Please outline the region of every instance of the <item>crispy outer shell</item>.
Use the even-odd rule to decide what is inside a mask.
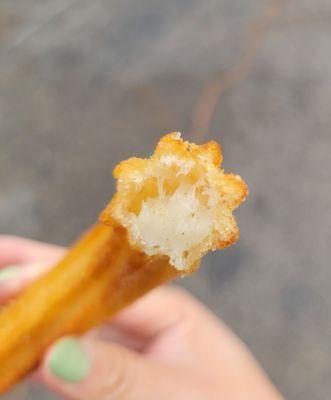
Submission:
[[[227,246],[234,242],[238,235],[238,229],[231,211],[241,203],[248,193],[247,187],[241,178],[236,175],[226,174],[219,168],[222,160],[221,150],[217,143],[209,142],[200,146],[180,140],[177,132],[165,136],[160,141],[153,156],[148,160],[132,158],[119,164],[113,173],[118,180],[118,191],[101,216],[101,222],[92,227],[68,252],[66,256],[50,271],[40,278],[24,291],[19,297],[0,312],[0,393],[4,392],[28,373],[37,365],[47,347],[55,340],[64,335],[71,334],[80,334],[101,323],[151,289],[169,280],[194,271],[198,265],[198,259],[184,271],[179,271],[170,264],[168,257],[161,254],[149,256],[129,240],[129,233],[119,220],[113,217],[118,209],[128,210],[139,205],[139,196],[154,196],[155,189],[153,185],[147,185],[140,193],[134,183],[146,174],[146,168],[153,168],[153,163],[165,155],[177,156],[183,162],[194,162],[197,167],[196,173],[203,171],[210,179],[209,184],[215,186],[222,200],[215,217],[221,220],[226,215],[224,226],[229,232],[222,237],[216,235],[212,243],[212,248],[219,248]],[[172,175],[176,179],[176,171]]]
[[[209,237],[202,241],[199,248],[187,250],[196,256],[191,262],[197,262],[207,251],[228,247],[236,241],[239,235],[239,231],[236,220],[232,213],[246,198],[248,194],[248,187],[239,175],[225,173],[221,167],[223,158],[221,148],[218,143],[212,141],[199,145],[182,140],[179,133],[173,132],[162,137],[156,147],[154,154],[149,159],[131,158],[118,164],[114,171],[114,176],[117,180],[117,190],[114,197],[102,213],[100,219],[106,224],[115,219],[131,232],[135,231],[130,221],[130,213],[137,213],[141,203],[149,197],[157,197],[160,181],[170,181],[178,184],[182,180],[191,180],[192,186],[200,177],[206,189],[212,189],[216,195],[217,203],[213,210],[218,229],[211,230]],[[128,238],[133,246],[137,246],[146,251],[142,242],[131,233]],[[178,166],[179,164],[183,170],[187,169],[188,173],[182,173]],[[178,214],[179,225],[185,223]],[[187,269],[192,266],[188,262]]]
[[[101,224],[97,224],[79,240],[60,263],[52,270],[32,284],[18,299],[14,301],[0,313],[0,393],[4,392],[24,376],[37,364],[46,348],[56,339],[66,334],[80,334],[99,324],[152,288],[178,276],[178,271],[171,267],[165,257],[148,257],[144,254],[131,248],[128,242],[126,230],[114,224],[107,227]]]

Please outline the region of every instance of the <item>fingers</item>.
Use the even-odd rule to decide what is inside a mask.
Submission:
[[[123,329],[115,324],[111,323],[108,323],[95,328],[88,332],[85,336],[90,339],[103,341],[115,343],[125,347],[136,352],[143,353],[146,348],[146,339],[125,329]]]
[[[181,364],[190,363],[194,357],[196,361],[196,368],[199,369],[208,363],[208,353],[220,353],[220,357],[229,360],[233,359],[233,354],[245,354],[243,345],[225,324],[224,324],[203,305],[184,290],[171,286],[156,289],[120,313],[111,323],[117,327],[135,337],[140,347],[134,348],[155,361],[163,360],[167,362]]]
[[[18,294],[30,283],[53,267],[53,263],[38,262],[28,264],[7,266],[7,267],[0,270],[0,305],[5,303],[9,300],[14,297]]]
[[[148,339],[158,336],[171,327],[184,323],[194,312],[200,312],[198,304],[185,290],[172,286],[158,288],[153,290],[121,312],[112,320],[112,324],[121,329],[142,337]]]
[[[81,340],[74,338],[64,338],[57,342],[47,355],[41,372],[43,380],[55,391],[71,399],[126,400],[146,400],[159,398],[155,390],[155,383],[157,367],[151,365],[149,361],[130,351],[118,345],[89,339]]]
[[[65,250],[63,248],[13,236],[2,236],[0,238],[0,305],[6,302],[17,295],[26,286],[51,268],[59,259],[63,254]]]
[[[46,261],[49,263],[54,263],[63,255],[65,250],[60,247],[18,237],[5,235],[0,235],[0,268],[8,265],[12,265],[35,262],[36,261]]]
[[[95,339],[114,342],[137,352],[146,353],[150,348],[150,342],[156,339],[160,339],[164,333],[170,336],[170,331],[179,330],[183,330],[183,326],[192,313],[197,313],[197,303],[185,290],[172,286],[160,287],[147,294],[142,298],[138,300],[120,313],[108,323],[89,332],[88,337]]]

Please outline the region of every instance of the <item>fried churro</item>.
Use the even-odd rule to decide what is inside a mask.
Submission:
[[[248,192],[247,186],[238,175],[226,174],[220,168],[222,160],[221,150],[217,143],[211,141],[201,146],[181,140],[180,133],[170,133],[160,140],[153,155],[148,159],[132,158],[121,163],[115,168],[114,175],[117,180],[117,192],[102,213],[98,222],[74,244],[62,260],[50,271],[30,285],[21,295],[0,312],[0,393],[4,392],[28,373],[37,365],[47,347],[56,339],[66,334],[81,334],[104,321],[151,289],[174,278],[191,274],[199,265],[202,256],[208,251],[227,247],[236,241],[239,231],[232,212],[245,198]]]

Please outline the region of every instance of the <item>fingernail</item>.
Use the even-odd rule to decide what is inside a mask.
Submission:
[[[78,382],[84,380],[89,374],[91,365],[89,357],[79,340],[72,338],[64,338],[59,341],[51,351],[48,362],[48,367],[53,375],[62,380],[69,382]]]
[[[19,274],[22,270],[20,266],[13,265],[11,266],[7,266],[7,267],[0,270],[0,283],[3,282],[4,282],[14,277]]]

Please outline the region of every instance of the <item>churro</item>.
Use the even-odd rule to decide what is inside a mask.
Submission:
[[[110,203],[101,214],[99,222],[80,238],[56,266],[29,286],[21,295],[0,312],[0,393],[4,392],[28,373],[37,365],[47,347],[56,339],[66,334],[81,334],[104,321],[151,289],[174,278],[192,273],[199,265],[202,256],[208,251],[223,248],[235,242],[239,231],[232,212],[247,196],[248,188],[239,176],[225,173],[220,168],[222,157],[220,147],[213,141],[200,146],[182,140],[178,133],[171,133],[160,139],[154,154],[148,159],[132,158],[119,164],[115,169],[114,174],[117,181],[117,191]]]

